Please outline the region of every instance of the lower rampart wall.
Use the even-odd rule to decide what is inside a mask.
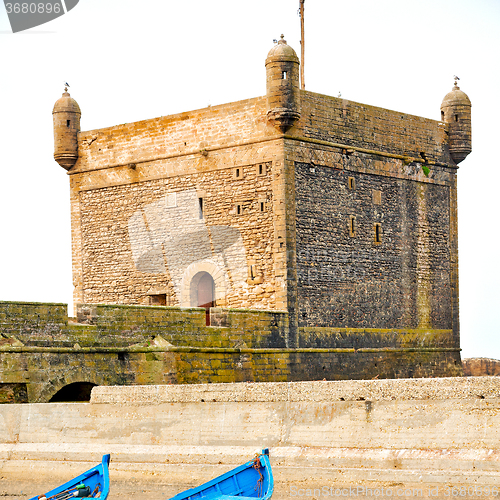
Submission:
[[[0,403],[47,402],[68,384],[83,383],[101,386],[116,385],[181,384],[251,382],[277,382],[358,379],[461,376],[460,348],[454,347],[447,330],[391,330],[334,328],[303,328],[298,331],[299,347],[288,348],[288,316],[287,312],[213,308],[211,312],[212,326],[206,326],[205,309],[187,308],[83,304],[76,305],[77,319],[68,318],[65,304],[48,304],[0,302]]]

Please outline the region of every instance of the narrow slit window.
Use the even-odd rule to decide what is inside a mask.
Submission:
[[[351,237],[355,237],[356,229],[356,217],[354,216],[350,216],[349,219],[349,236]]]
[[[381,242],[381,238],[382,234],[381,225],[380,223],[375,223],[374,226],[374,241],[376,244],[380,244]]]
[[[266,175],[267,169],[266,163],[258,163],[260,164],[255,164],[255,174],[258,176],[262,176]]]
[[[242,206],[238,204],[237,207],[237,215],[241,215],[242,211]]]
[[[265,202],[260,202],[260,211],[263,212],[265,211]]]
[[[455,114],[455,122],[458,122],[459,120],[459,118],[457,114]]]
[[[243,180],[245,176],[245,173],[243,167],[235,167],[233,170],[233,179],[236,180]]]
[[[199,219],[203,219],[204,217],[204,207],[203,198],[199,198]]]
[[[70,120],[67,120],[67,127],[70,127]]]
[[[348,180],[348,189],[353,190],[355,189],[356,185],[354,177],[349,177]]]
[[[282,74],[282,79],[285,80],[287,79],[287,71],[283,71]]]

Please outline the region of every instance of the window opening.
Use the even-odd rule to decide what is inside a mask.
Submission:
[[[459,115],[455,114],[455,122],[458,122],[459,120],[458,116]]]
[[[348,180],[348,189],[353,190],[355,189],[355,181],[354,177],[349,177]]]
[[[265,211],[265,202],[260,202],[260,211],[263,212]]]
[[[375,223],[374,226],[374,242],[378,244],[379,243],[381,243],[381,224],[377,223]]]
[[[150,305],[162,306],[166,306],[167,304],[167,295],[165,294],[156,294],[154,295],[150,295],[149,298]]]
[[[350,216],[349,221],[349,235],[350,237],[354,237],[355,236],[356,228],[356,217],[354,216]]]
[[[204,218],[204,214],[203,212],[204,208],[203,203],[203,198],[199,198],[199,219],[203,219]]]
[[[256,277],[256,267],[253,263],[251,266],[250,264],[250,275],[251,279],[255,279]]]
[[[287,71],[283,71],[282,74],[282,79],[285,80],[287,79]]]
[[[67,120],[67,127],[70,127],[70,120]]]

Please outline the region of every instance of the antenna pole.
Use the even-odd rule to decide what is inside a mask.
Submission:
[[[304,28],[304,4],[305,0],[300,0],[300,11],[299,9],[300,14],[301,28],[301,60],[300,73],[301,83],[301,89],[305,89],[304,66],[305,51]]]

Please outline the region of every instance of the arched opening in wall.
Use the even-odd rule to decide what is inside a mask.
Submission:
[[[86,402],[90,401],[91,392],[92,388],[97,385],[92,383],[86,382],[76,382],[65,386],[60,389],[48,402]]]
[[[201,307],[205,308],[206,314],[206,325],[210,326],[210,308],[215,306],[215,284],[211,275],[206,272],[198,272],[193,278],[191,284],[191,305],[195,307]]]

